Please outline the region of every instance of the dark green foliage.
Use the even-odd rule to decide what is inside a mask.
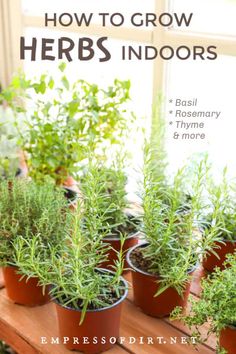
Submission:
[[[12,180],[11,182],[4,181],[0,183],[0,241],[1,245],[0,250],[0,261],[1,265],[11,264],[14,259],[14,252],[13,243],[20,237],[27,239],[31,239],[35,236],[39,237],[45,247],[49,244],[56,244],[64,238],[65,230],[69,220],[65,213],[63,216],[63,209],[67,209],[66,201],[61,190],[56,189],[51,185],[38,185],[33,182],[24,180]]]
[[[28,276],[37,276],[43,286],[52,285],[50,293],[52,297],[62,305],[82,310],[82,322],[88,308],[100,308],[108,306],[111,302],[111,296],[121,297],[124,292],[124,287],[119,280],[123,269],[123,261],[122,252],[118,255],[118,259],[113,268],[115,272],[110,274],[97,271],[102,263],[107,260],[107,254],[109,246],[103,242],[104,237],[110,233],[110,227],[106,220],[112,207],[109,205],[106,210],[99,208],[104,199],[108,197],[104,192],[104,184],[99,177],[99,172],[96,167],[90,165],[86,178],[86,189],[84,189],[84,201],[80,204],[76,213],[71,215],[73,221],[70,228],[68,228],[63,242],[51,245],[49,256],[45,258],[45,249],[42,240],[36,234],[31,240],[23,236],[17,239],[14,243],[16,257],[15,262],[22,272]]]

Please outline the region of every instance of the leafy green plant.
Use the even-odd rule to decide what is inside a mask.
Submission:
[[[44,286],[51,285],[50,294],[59,304],[77,309],[81,309],[82,313],[81,322],[82,323],[87,310],[100,308],[108,306],[121,297],[124,292],[124,286],[121,282],[120,278],[123,268],[123,261],[122,252],[119,253],[116,263],[113,267],[114,272],[103,271],[99,269],[100,264],[106,261],[109,246],[103,242],[103,238],[110,232],[109,224],[104,228],[105,221],[109,212],[100,209],[101,200],[108,197],[103,193],[104,185],[98,177],[98,173],[97,169],[90,166],[90,173],[87,174],[86,183],[91,187],[86,189],[87,194],[84,194],[84,201],[79,206],[78,212],[72,215],[73,220],[72,225],[65,236],[64,242],[50,247],[50,257],[44,257],[45,247],[37,235],[29,239],[23,236],[18,238],[14,241],[15,255],[15,262],[24,274],[28,276],[37,276],[40,280],[40,284]]]
[[[203,221],[203,228],[206,234],[214,225],[218,225],[218,233],[216,239],[218,238],[219,241],[224,240],[229,240],[231,241],[236,240],[236,232],[235,201],[236,194],[235,196],[236,187],[235,182],[229,180],[227,173],[227,168],[224,168],[221,181],[216,184],[212,178],[208,179],[207,189],[209,202],[208,210]]]
[[[202,252],[201,245],[201,240],[197,226],[197,222],[202,206],[202,194],[204,186],[204,179],[206,168],[206,161],[204,160],[195,166],[194,179],[189,187],[189,192],[191,196],[191,208],[188,201],[183,200],[183,190],[187,189],[185,176],[186,168],[184,167],[177,172],[173,179],[172,185],[161,193],[161,197],[158,198],[160,189],[163,186],[153,172],[154,165],[152,161],[152,154],[150,154],[150,147],[145,150],[144,179],[144,189],[143,206],[144,210],[143,229],[148,245],[141,249],[141,255],[145,262],[145,270],[160,277],[159,284],[159,288],[155,296],[157,296],[170,287],[175,288],[181,295],[190,279],[189,273],[196,265]]]
[[[155,181],[157,188],[155,188],[156,198],[161,199],[164,203],[169,204],[169,199],[168,195],[172,194],[171,193],[172,185],[172,178],[169,174],[168,168],[169,170],[168,155],[166,149],[166,121],[165,116],[163,113],[163,99],[162,95],[158,95],[157,101],[152,110],[152,128],[151,132],[150,137],[146,138],[145,145],[146,147],[144,153],[144,157],[148,165],[148,169],[152,171],[152,177]],[[179,202],[181,200],[183,212],[187,208],[189,208],[191,203],[191,196],[186,192],[185,188],[179,190]],[[187,181],[187,176],[185,176],[185,177]],[[187,166],[186,169],[187,172]]]
[[[120,153],[120,156],[116,156],[107,166],[97,159],[95,163],[97,169],[88,169],[87,174],[95,173],[97,178],[103,186],[102,193],[107,197],[99,199],[101,202],[99,206],[100,210],[104,213],[104,223],[103,227],[106,228],[108,224],[110,229],[109,237],[114,236],[119,237],[121,233],[124,234],[134,233],[137,229],[138,218],[128,213],[129,204],[127,198],[126,185],[127,181],[127,177],[125,173],[125,169],[126,159]],[[89,194],[90,183],[87,183],[86,173],[82,179],[81,188],[85,195]]]
[[[64,236],[65,230],[69,224],[69,218],[65,212],[63,218],[63,209],[67,209],[66,201],[61,190],[54,189],[52,185],[45,185],[39,186],[33,182],[22,180],[14,180],[10,181],[2,181],[0,185],[0,262],[1,266],[14,265],[14,258],[15,256],[13,243],[21,237],[23,237],[27,240],[37,236],[42,242],[44,248],[47,252],[49,245],[60,243]]]
[[[78,80],[73,83],[68,82],[65,72],[65,63],[58,66],[61,73],[60,79],[56,80],[50,75],[44,74],[37,80],[28,80],[23,73],[14,78],[10,86],[1,94],[0,99],[5,100],[13,107],[16,112],[25,114],[23,120],[25,128],[21,138],[22,149],[28,153],[28,160],[30,175],[37,180],[48,178],[56,179],[60,183],[68,176],[78,171],[78,163],[86,159],[88,150],[93,152],[106,142],[112,145],[119,142],[133,116],[127,109],[126,104],[129,100],[130,81],[115,80],[112,86],[104,89],[95,84],[91,84],[83,80]],[[20,133],[22,130],[22,120],[18,125]]]
[[[177,319],[183,321],[192,331],[192,336],[197,338],[197,342],[205,342],[212,333],[216,334],[218,339],[217,346],[217,350],[220,350],[219,339],[221,330],[229,326],[236,327],[236,254],[232,255],[228,255],[228,259],[225,263],[226,269],[222,271],[218,268],[216,268],[213,274],[202,280],[202,288],[201,299],[196,300],[191,296],[191,308],[189,313],[185,314],[182,313],[182,308],[177,307],[173,312],[171,316],[173,320]],[[200,330],[201,326],[206,323],[208,323],[209,329],[206,337],[203,337]],[[222,347],[220,353],[225,353],[225,351]]]

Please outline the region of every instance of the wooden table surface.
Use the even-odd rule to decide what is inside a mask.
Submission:
[[[72,352],[68,350],[62,345],[49,344],[45,345],[41,344],[41,337],[47,337],[49,338],[58,336],[58,332],[56,315],[53,303],[33,308],[29,308],[22,306],[13,304],[7,297],[5,289],[0,289],[0,339],[5,341],[8,344],[19,354],[71,354]],[[132,291],[130,291],[128,297],[124,303],[121,323],[120,336],[128,338],[133,337],[137,338],[142,337],[164,337],[167,343],[150,345],[146,344],[129,344],[126,342],[122,345],[116,345],[106,353],[113,354],[123,354],[127,353],[134,354],[211,354],[215,353],[215,338],[211,337],[206,345],[202,345],[198,347],[198,352],[191,346],[180,343],[181,337],[185,337],[189,334],[189,330],[182,324],[177,322],[170,322],[169,318],[161,319],[153,318],[144,314],[141,310],[134,305],[132,301]],[[199,296],[200,291],[199,280],[203,273],[200,268],[196,273],[192,284],[191,291],[194,296]],[[176,337],[177,344],[170,344],[170,337]],[[203,326],[202,331],[206,332],[207,328]],[[125,277],[130,280],[130,273]]]

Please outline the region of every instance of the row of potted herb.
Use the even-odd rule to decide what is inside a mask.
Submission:
[[[65,199],[60,189],[56,189],[51,185],[38,185],[31,181],[13,180],[10,189],[8,182],[1,182],[0,190],[2,203],[0,207],[1,229],[1,257],[8,296],[17,303],[33,306],[46,303],[50,296],[55,302],[58,315],[59,328],[62,336],[74,337],[77,331],[90,337],[118,337],[121,303],[127,293],[127,284],[121,276],[123,268],[122,252],[120,252],[111,271],[101,268],[102,263],[107,260],[110,247],[103,239],[111,231],[108,226],[104,227],[107,218],[112,210],[112,203],[104,210],[100,209],[101,199],[107,197],[103,195],[104,185],[97,180],[96,173],[89,173],[86,179],[89,194],[84,194],[83,204],[79,205],[76,213],[70,213]],[[85,349],[90,353],[108,349],[112,344],[94,345]],[[67,348],[85,350],[79,345],[74,345],[68,342]],[[11,287],[15,284],[16,288]]]
[[[122,231],[117,227],[129,219],[121,215],[124,192],[122,182],[122,188],[116,188],[116,182],[113,171],[111,180],[111,170],[90,166],[83,184],[83,202],[79,207],[78,214],[71,225],[73,214],[67,213],[65,201],[60,192],[56,192],[53,186],[39,186],[31,182],[23,183],[19,181],[14,183],[10,189],[8,183],[2,184],[1,219],[3,243],[3,265],[11,264],[18,267],[28,278],[30,282],[37,282],[45,288],[53,284],[50,290],[53,298],[57,300],[56,290],[60,293],[60,301],[66,300],[65,306],[73,303],[76,309],[74,301],[80,301],[79,314],[83,318],[86,311],[94,313],[88,306],[98,299],[84,298],[79,291],[78,286],[85,287],[86,281],[90,290],[90,296],[94,296],[89,279],[82,271],[89,266],[92,260],[93,275],[96,279],[96,286],[99,287],[100,274],[96,274],[101,266],[107,265],[108,257],[111,247],[106,240],[106,236],[114,235],[114,231],[120,233],[119,248],[116,252],[117,257],[111,266],[115,273],[105,273],[105,278],[112,279],[118,279],[122,272],[122,247],[125,241]],[[201,196],[204,184],[203,179],[205,175],[204,161],[198,167],[190,200],[183,197],[184,168],[178,172],[170,189],[165,189],[165,198],[156,198],[160,191],[158,182],[155,178],[150,163],[144,169],[144,209],[143,230],[146,236],[147,243],[143,245],[138,245],[129,251],[127,259],[132,270],[135,303],[147,313],[159,317],[167,315],[178,305],[185,306],[189,292],[190,280],[189,274],[193,271],[199,258],[205,251],[203,243],[209,251],[209,244],[212,240],[221,230],[220,223],[215,223],[203,237],[204,244],[197,229],[196,219],[201,209]],[[55,285],[57,279],[61,279],[69,273],[73,282],[69,284],[67,277],[61,289]],[[76,287],[77,296],[70,289],[68,294],[64,294],[67,284],[73,289],[72,284]],[[6,277],[16,273],[14,269],[6,268],[4,272]],[[44,195],[48,195],[48,202],[44,203]],[[27,291],[19,291],[18,294],[26,295]],[[116,211],[120,221],[115,220]],[[47,301],[47,296],[43,296],[43,301]],[[76,280],[71,274],[75,271]],[[118,190],[118,195],[114,194],[114,190]],[[51,216],[56,223],[51,223]],[[117,211],[119,199],[121,204]],[[76,267],[82,267],[81,272]],[[122,280],[124,294],[124,286],[125,282]],[[70,300],[70,293],[74,300]],[[172,301],[167,303],[168,297]],[[51,228],[46,229],[49,223]],[[81,304],[87,304],[84,308]]]
[[[151,157],[145,155],[144,178],[143,218],[142,229],[146,242],[139,246],[136,230],[138,220],[123,211],[126,207],[125,194],[125,177],[122,166],[105,168],[102,163],[87,171],[81,178],[81,186],[83,202],[78,208],[81,219],[80,227],[86,230],[91,220],[92,212],[96,217],[95,226],[99,219],[98,238],[93,237],[92,241],[103,256],[99,266],[114,270],[119,262],[124,262],[123,255],[130,249],[124,266],[132,269],[135,302],[147,313],[159,317],[167,315],[178,305],[185,306],[189,293],[191,274],[202,257],[204,267],[212,271],[216,265],[222,266],[227,253],[233,253],[235,249],[234,214],[234,206],[231,187],[227,182],[225,170],[222,185],[215,186],[212,180],[208,181],[208,202],[204,204],[202,197],[204,193],[207,171],[206,161],[199,164],[190,194],[185,188],[185,169],[179,170],[172,183],[168,183],[165,174],[165,164],[160,158],[158,164]],[[11,104],[17,102],[20,90],[25,99],[35,103],[32,115],[23,121],[26,125],[25,132],[21,133],[21,143],[27,153],[30,175],[38,182],[56,180],[56,184],[65,184],[67,194],[70,198],[71,185],[68,181],[68,175],[78,169],[77,163],[85,160],[92,152],[97,154],[97,147],[106,140],[110,143],[117,142],[127,127],[123,115],[125,111],[121,106],[129,99],[129,83],[117,81],[106,91],[102,91],[104,97],[99,101],[101,90],[96,86],[80,81],[71,87],[64,73],[56,90],[54,81],[51,77],[43,75],[38,82],[28,80],[22,75],[14,79],[12,84],[1,96]],[[51,245],[48,241],[42,247],[35,232],[32,233],[34,242],[26,237],[33,226],[26,224],[27,229],[20,230],[15,228],[16,244],[13,251],[18,251],[17,266],[21,269],[19,256],[25,251],[25,262],[35,249],[48,249],[49,264],[56,258],[50,259],[52,255],[60,255],[58,244],[64,245],[63,240],[68,237],[63,233],[62,241]],[[38,278],[45,290],[47,285],[53,283],[52,279],[46,284],[38,273],[36,281],[31,269],[28,275],[28,283],[38,283]],[[45,93],[51,90],[58,93],[58,97],[47,101]],[[91,179],[101,186],[100,196],[93,193],[95,184],[91,185]],[[14,106],[17,111],[26,114],[26,108],[20,102]],[[5,278],[15,275],[15,269],[5,269]],[[90,206],[95,203],[94,195],[98,197],[96,201],[96,208],[84,210],[84,205]],[[198,221],[204,209],[209,209],[200,225]],[[44,190],[42,194],[56,193],[51,185],[51,190]],[[55,157],[51,152],[54,147],[60,148]],[[38,218],[39,228],[46,226]],[[9,190],[9,196],[13,196],[14,187]],[[66,209],[66,204],[60,209],[57,214]],[[49,296],[43,296],[42,301],[47,301]],[[63,247],[62,254],[70,252]],[[39,203],[38,207],[43,211],[44,206]],[[60,69],[63,74],[65,68],[62,64]],[[35,185],[35,197],[39,187]],[[11,230],[2,235],[11,235]],[[26,209],[21,215],[28,214]],[[26,291],[21,291],[23,298]],[[90,237],[92,229],[88,228]],[[66,95],[67,103],[63,102]],[[202,238],[199,231],[203,233]]]

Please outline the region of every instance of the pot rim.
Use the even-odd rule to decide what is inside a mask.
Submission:
[[[122,302],[124,301],[128,294],[128,283],[121,275],[120,278],[121,282],[123,282],[125,289],[124,288],[124,293],[120,299],[119,299],[113,304],[112,305],[97,309],[91,309],[93,310],[88,309],[87,308],[86,313],[91,312],[99,312],[107,310],[112,308],[118,305]],[[66,305],[64,305],[60,304],[58,300],[52,298],[52,302],[61,307],[65,309],[78,312],[82,312],[82,310],[80,309],[72,308]],[[103,268],[98,268],[98,270],[101,270],[105,272],[113,273],[115,273],[110,270]],[[50,286],[53,287],[53,285]]]
[[[236,324],[234,325],[230,324],[226,324],[226,326],[222,329],[225,330],[228,328],[229,328],[236,331]]]
[[[216,240],[216,244],[217,242],[222,244],[223,243],[235,243],[236,245],[236,239],[234,240],[220,239],[222,240]]]
[[[6,268],[11,268],[18,269],[20,268],[14,265],[7,265],[9,264],[2,266],[1,268],[5,269]]]
[[[139,233],[140,235],[141,233],[140,231],[136,231],[136,232],[128,234],[128,235],[125,239],[125,240],[133,238],[138,237]],[[104,241],[120,241],[120,237],[112,237],[108,235],[109,236],[105,236],[104,239]]]
[[[17,266],[13,265],[5,265],[7,266],[3,266],[2,268],[4,272],[4,269],[9,268],[13,269],[15,271],[16,275],[22,276],[22,281],[23,279],[27,282],[32,279],[38,279],[40,278],[36,276],[32,276],[28,277],[26,274],[20,273],[18,273],[17,270],[21,271],[19,270],[21,269]]]
[[[158,275],[152,274],[144,271],[138,268],[134,265],[133,264],[130,259],[130,256],[134,249],[138,248],[139,247],[143,247],[148,245],[149,243],[146,241],[143,242],[138,244],[129,249],[126,256],[126,260],[129,266],[129,267],[137,272],[147,276],[157,278],[155,279],[160,279],[162,278]],[[188,271],[189,274],[193,272],[197,269],[197,264],[196,266],[192,268],[192,269]]]

